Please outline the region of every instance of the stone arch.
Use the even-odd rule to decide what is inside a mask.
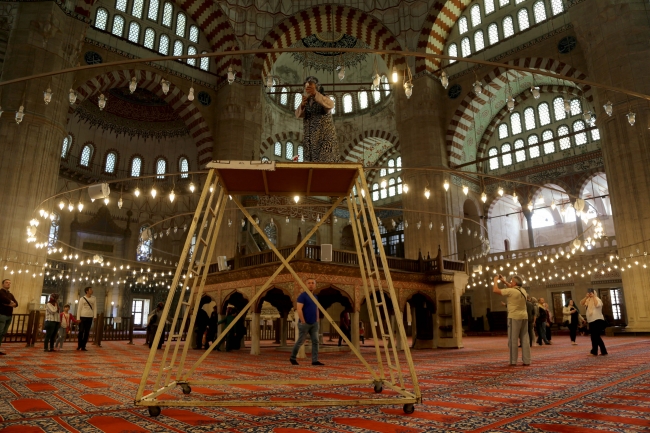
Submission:
[[[577,180],[576,185],[579,185],[576,195],[580,195],[585,188],[595,176],[602,174],[606,176],[606,173],[604,167],[599,167],[587,171],[581,174]]]
[[[333,5],[329,4],[311,7],[298,12],[280,22],[269,31],[260,44],[261,49],[275,49],[289,47],[301,39],[315,33],[332,29],[337,32],[349,34],[364,42],[374,49],[389,50],[401,50],[400,43],[392,33],[377,19],[358,9],[342,5]],[[250,75],[252,80],[259,80],[268,74],[279,55],[274,53],[256,55],[253,60]],[[392,69],[393,64],[404,63],[402,58],[394,60],[389,56],[381,55],[389,69]],[[334,17],[334,23],[330,22]]]
[[[319,301],[325,310],[327,309],[333,304],[338,302],[345,307],[348,307],[354,309],[355,305],[353,297],[345,290],[329,283],[327,286],[321,287],[314,291],[314,294],[319,296]]]
[[[248,299],[246,295],[237,290],[234,290],[225,296],[224,295],[222,303],[219,310],[222,314],[226,314],[227,306],[230,304],[234,306],[239,310],[241,310],[248,303]]]
[[[168,103],[176,113],[186,124],[197,147],[198,163],[200,167],[211,161],[214,144],[211,130],[202,114],[194,104],[188,100],[186,95],[179,86],[172,84],[166,96],[162,91],[160,81],[164,78],[156,72],[148,70],[130,69],[126,70],[118,70],[107,72],[89,79],[75,90],[78,96],[75,103],[70,105],[68,112],[69,120],[77,107],[87,99],[95,96],[112,88],[123,87],[128,85],[132,77],[136,77],[138,87],[147,89]]]
[[[411,318],[415,320],[417,340],[433,340],[435,331],[433,324],[433,316],[436,312],[435,292],[431,295],[422,291],[418,291],[411,294],[405,301],[403,309],[403,319],[405,323],[405,328],[408,327],[406,306],[409,305],[415,310],[415,317]]]
[[[213,52],[224,51],[236,51],[240,49],[239,42],[237,38],[233,27],[229,19],[223,12],[217,3],[206,0],[173,0],[173,2],[190,16],[197,24],[211,45]],[[220,82],[226,79],[225,74],[229,65],[232,65],[238,76],[241,76],[241,72],[242,62],[239,56],[216,58],[217,72]],[[90,18],[92,8],[97,0],[78,1],[74,11],[84,16]]]
[[[400,142],[397,136],[386,131],[378,130],[366,130],[350,142],[344,146],[344,157],[346,162],[353,162],[368,163],[365,165],[374,165],[379,158],[389,149],[393,148],[399,151]]]
[[[268,302],[277,309],[282,317],[286,317],[286,316],[294,306],[294,301],[291,296],[291,293],[286,289],[280,286],[273,285],[262,293],[253,307],[253,312],[260,314],[261,312],[264,301]],[[274,299],[267,299],[267,297],[271,297]]]
[[[531,76],[528,72],[511,71],[507,66],[499,66],[480,79],[484,84],[482,93],[477,95],[471,90],[460,103],[453,115],[446,134],[447,148],[450,165],[454,166],[462,163],[462,155],[463,147],[467,133],[473,126],[474,117],[493,99],[501,97],[510,81]],[[506,65],[510,65],[553,72],[560,75],[580,79],[586,79],[587,75],[564,63],[553,59],[543,58],[522,58],[510,61]],[[545,92],[568,93],[572,90],[577,91],[575,87],[558,85],[541,86]],[[590,86],[587,85],[581,88],[581,93],[589,102],[594,101]],[[524,91],[517,96],[520,101],[527,98],[530,92]],[[477,156],[482,154],[485,149],[481,149],[481,154],[477,149]],[[500,98],[505,101],[505,97]]]
[[[302,133],[295,131],[286,131],[284,132],[280,132],[268,137],[261,142],[259,150],[260,152],[260,157],[265,156],[270,157],[265,152],[270,151],[272,155],[274,148],[276,142],[286,143],[288,141],[292,141],[296,145],[302,145]]]

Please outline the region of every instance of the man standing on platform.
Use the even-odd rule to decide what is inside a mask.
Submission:
[[[96,299],[93,295],[92,297],[93,291],[92,287],[86,287],[84,290],[85,294],[78,302],[78,316],[80,321],[78,335],[78,346],[76,350],[87,351],[86,346],[94,318],[96,318]]]
[[[2,282],[2,286],[0,289],[0,345],[4,337],[10,327],[13,316],[13,309],[19,305],[11,292],[10,293],[11,280],[5,278]],[[0,355],[4,355],[6,354],[0,351]]]
[[[513,275],[509,284],[502,275],[494,276],[493,292],[509,298],[507,304],[508,314],[507,318],[508,326],[508,344],[510,351],[510,366],[514,366],[517,364],[518,352],[518,340],[521,340],[522,354],[522,358],[524,366],[529,366],[531,362],[530,347],[530,343],[528,333],[528,318],[526,302],[527,298],[527,294],[523,288],[523,279],[517,275]],[[500,279],[507,288],[501,289],[497,286]]]
[[[325,365],[318,361],[319,337],[318,312],[317,306],[307,293],[303,292],[299,296],[297,300],[297,312],[299,316],[299,320],[298,327],[299,335],[294,345],[290,360],[291,364],[298,365],[296,358],[298,352],[305,340],[308,333],[312,343],[312,365]],[[313,278],[308,278],[307,283],[308,290],[313,293],[316,287],[316,280]]]

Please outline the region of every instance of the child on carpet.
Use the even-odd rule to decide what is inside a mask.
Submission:
[[[78,323],[79,321],[73,315],[69,313],[70,305],[66,304],[64,307],[64,311],[60,313],[60,326],[58,330],[58,334],[55,343],[55,349],[57,348],[62,349],[64,342],[71,329],[72,323]]]

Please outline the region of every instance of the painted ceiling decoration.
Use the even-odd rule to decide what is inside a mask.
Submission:
[[[316,71],[337,71],[342,64],[349,69],[356,67],[367,60],[369,55],[364,53],[319,52],[313,53],[292,53],[293,59],[303,65],[303,67]],[[360,48],[369,49],[368,45],[353,36],[337,32],[324,32],[307,36],[291,46],[294,48]]]

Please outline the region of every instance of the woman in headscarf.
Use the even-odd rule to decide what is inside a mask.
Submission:
[[[563,309],[563,319],[569,328],[572,345],[577,345],[576,339],[577,331],[579,325],[582,320],[577,307],[572,299],[568,300],[566,305]]]
[[[328,97],[322,94],[323,88],[318,88],[319,83],[317,78],[313,76],[308,76],[305,81],[305,91],[302,102],[295,112],[296,118],[304,118],[304,155],[303,157],[305,162],[340,162],[336,132],[330,112],[334,106],[334,102]]]
[[[54,352],[54,347],[55,337],[58,331],[60,324],[60,314],[58,301],[59,295],[56,293],[52,293],[47,304],[45,306],[45,317],[43,329],[47,332],[44,341],[44,352]]]

